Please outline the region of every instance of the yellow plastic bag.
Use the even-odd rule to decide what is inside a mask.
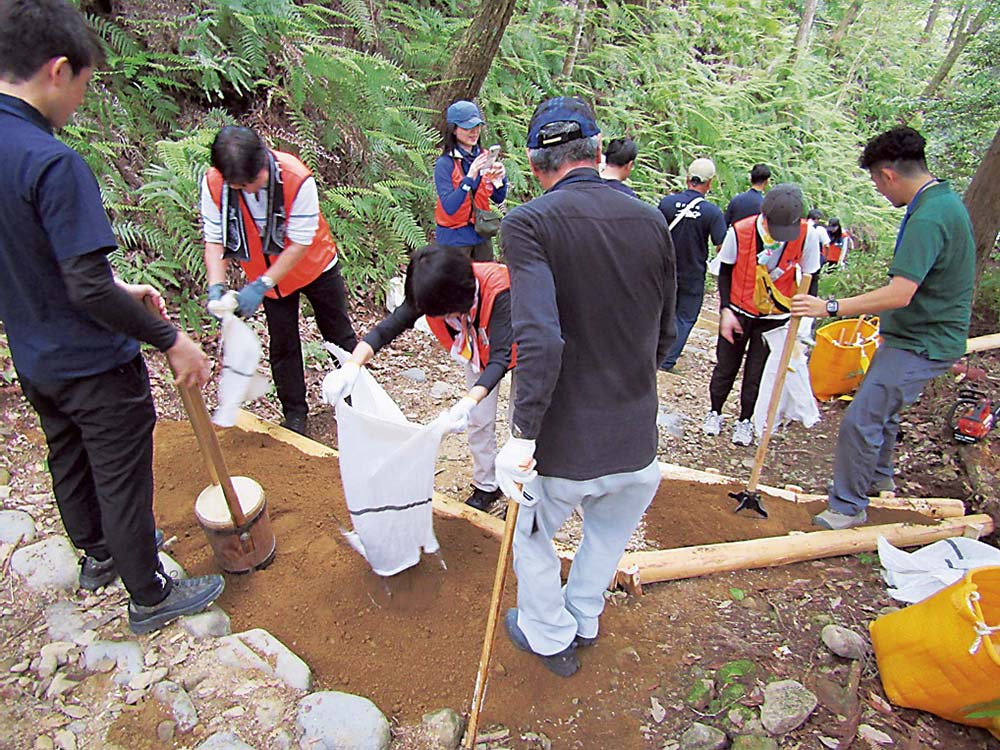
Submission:
[[[764,265],[758,264],[755,269],[754,303],[760,314],[764,315],[786,313],[790,311],[791,299],[778,290],[770,276],[768,269]]]
[[[854,392],[860,384],[872,357],[879,344],[879,319],[862,317],[838,320],[821,327],[815,333],[816,342],[809,360],[809,372],[814,394],[818,400],[824,401]]]
[[[890,701],[896,705],[924,710],[955,722],[987,729],[1000,739],[1000,716],[973,716],[982,705],[1000,699],[1000,565],[969,570],[963,579],[914,605],[878,618],[869,627],[883,686]]]

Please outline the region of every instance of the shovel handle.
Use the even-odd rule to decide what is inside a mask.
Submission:
[[[233,486],[218,439],[213,428],[201,391],[197,387],[178,383],[178,388],[212,481],[221,488],[233,521],[234,527],[239,528],[245,526],[246,518],[242,510],[238,496]]]
[[[762,468],[770,438],[773,431],[773,424],[780,401],[789,363],[796,339],[801,317],[793,315],[790,320],[770,398],[764,430],[758,446],[750,479],[746,489],[750,493],[755,492]],[[797,294],[807,294],[811,282],[812,274],[804,274],[797,289]]]
[[[468,750],[475,748],[480,712],[484,701],[490,665],[512,546],[512,542],[520,504],[510,499],[507,505],[504,533],[502,537],[489,612],[470,714],[465,736],[464,747]]]

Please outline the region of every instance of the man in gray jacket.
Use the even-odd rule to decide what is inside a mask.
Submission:
[[[502,249],[511,275],[512,323],[518,347],[518,378],[510,438],[496,458],[500,488],[521,506],[514,538],[514,568],[518,581],[517,608],[507,612],[505,626],[515,646],[540,656],[547,669],[566,677],[579,669],[576,647],[592,643],[597,637],[604,592],[626,544],[658,488],[656,371],[675,335],[675,255],[666,221],[659,211],[608,187],[599,176],[600,134],[590,107],[579,98],[559,97],[539,104],[529,126],[527,145],[531,168],[546,194],[510,211],[502,225]],[[559,560],[550,540],[577,506],[583,509],[584,536],[563,591]]]

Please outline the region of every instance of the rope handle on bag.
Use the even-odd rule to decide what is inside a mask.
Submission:
[[[985,621],[985,616],[979,603],[981,599],[981,594],[975,589],[969,592],[965,598],[965,602],[968,607],[972,622],[973,629],[977,636],[968,650],[970,655],[975,655],[984,642],[994,633],[1000,632],[1000,626],[988,626]],[[991,644],[987,643],[992,656],[992,651]]]

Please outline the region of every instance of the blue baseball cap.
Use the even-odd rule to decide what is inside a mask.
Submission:
[[[529,124],[527,143],[529,149],[547,148],[579,139],[593,137],[601,132],[596,123],[593,112],[589,105],[580,97],[556,97],[543,102],[537,107]]]
[[[476,104],[467,100],[459,100],[450,105],[447,109],[446,114],[447,123],[453,124],[464,129],[471,129],[477,126],[485,123],[480,110]]]

